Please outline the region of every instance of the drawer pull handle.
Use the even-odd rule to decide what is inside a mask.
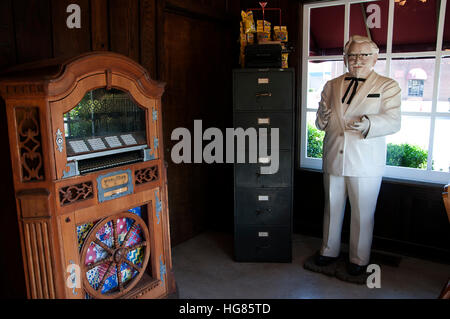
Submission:
[[[261,93],[256,93],[256,97],[271,97],[272,95],[272,93],[268,92],[259,92]]]
[[[269,214],[273,211],[269,208],[268,208],[264,210],[258,209],[256,209],[256,214],[259,215],[263,213],[267,213]]]

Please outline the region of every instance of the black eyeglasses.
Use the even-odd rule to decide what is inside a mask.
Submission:
[[[356,60],[357,58],[358,57],[363,60],[365,60],[369,58],[369,57],[373,55],[373,53],[360,53],[358,54],[354,53],[350,53],[345,55],[350,59],[348,60]]]

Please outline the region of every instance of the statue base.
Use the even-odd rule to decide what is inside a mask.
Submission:
[[[338,260],[326,266],[319,266],[315,264],[315,255],[312,255],[304,262],[303,267],[306,269],[314,272],[321,273],[328,276],[335,277],[340,280],[356,284],[366,284],[367,279],[369,275],[368,273],[364,273],[360,275],[356,276],[351,275],[347,272],[345,259],[341,255]]]

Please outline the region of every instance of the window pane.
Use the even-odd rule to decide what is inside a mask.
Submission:
[[[392,47],[392,52],[407,52],[432,51],[436,50],[437,30],[437,11],[438,13],[437,1],[427,1],[425,2],[413,0],[403,1],[395,2],[394,15],[393,42]]]
[[[321,97],[321,93],[326,82],[331,79],[343,74],[343,61],[309,61],[308,64],[308,81],[307,104],[307,108],[313,108],[317,109]]]
[[[441,171],[446,172],[450,172],[450,149],[449,145],[450,127],[450,119],[437,119],[435,123],[435,130],[433,152],[433,170]]]
[[[442,59],[440,70],[440,85],[438,98],[437,105],[437,112],[450,112],[450,56]]]
[[[418,59],[393,59],[391,65],[391,73],[393,77],[400,85],[402,92],[402,112],[431,112],[433,86],[434,72],[435,58],[420,58]]]
[[[377,1],[352,4],[350,8],[350,35],[361,35],[370,37],[378,46],[381,54],[386,52],[388,18],[389,0],[381,0]]]
[[[449,51],[450,49],[450,2],[448,1],[447,1],[445,18],[444,29],[443,38],[443,42],[442,49],[445,50]]]
[[[342,4],[338,6],[331,6],[320,8],[313,8],[310,12],[310,33],[309,56],[343,55],[344,37],[344,20],[345,8]]]
[[[401,130],[395,134],[387,136],[386,140],[388,144],[387,151],[387,165],[426,169],[427,165],[428,145],[429,141],[430,119],[424,117],[402,116]]]
[[[382,60],[378,59],[374,67],[374,71],[379,74],[385,76],[386,74],[386,60]]]
[[[322,152],[323,140],[325,132],[317,129],[315,125],[316,116],[316,112],[307,112],[307,134],[308,139],[307,148],[307,157],[312,158],[322,158]]]

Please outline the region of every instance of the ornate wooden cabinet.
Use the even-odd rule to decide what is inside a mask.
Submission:
[[[258,132],[258,154],[256,163],[250,163],[248,155],[250,151],[250,139],[244,150],[237,150],[246,153],[247,162],[234,164],[234,198],[235,202],[234,219],[235,230],[234,235],[234,253],[236,261],[249,262],[292,262],[292,239],[293,171],[294,103],[294,69],[247,69],[234,69],[233,76],[234,127],[244,129],[255,128]],[[264,172],[262,168],[275,161],[271,140],[274,128],[279,130],[279,144],[278,169]],[[269,148],[266,155],[261,156],[261,138]]]
[[[28,298],[161,298],[175,291],[175,281],[172,273],[166,174],[162,150],[161,99],[165,84],[152,80],[141,66],[124,56],[109,52],[93,52],[63,61],[50,61],[19,66],[2,75],[0,89],[6,105],[10,147],[25,276]]]

